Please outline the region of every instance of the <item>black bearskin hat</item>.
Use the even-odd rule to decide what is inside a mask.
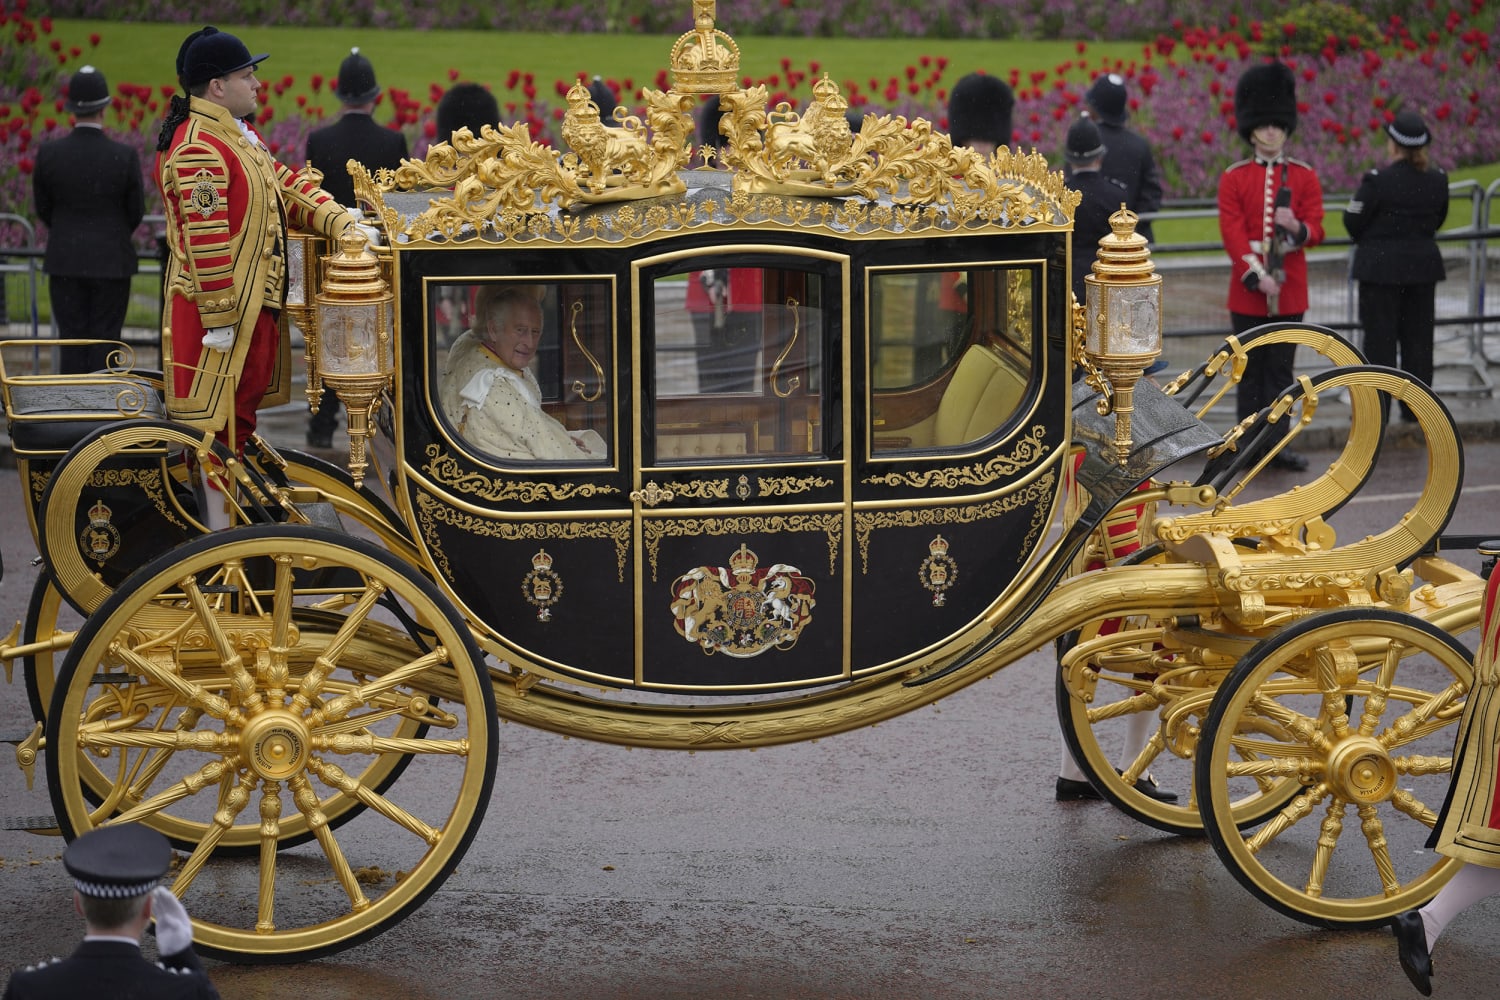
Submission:
[[[1289,136],[1295,129],[1298,120],[1295,78],[1290,68],[1279,61],[1248,68],[1240,77],[1235,89],[1235,110],[1238,132],[1246,142],[1250,142],[1253,131],[1263,125],[1280,125]]]
[[[1009,145],[1012,138],[1012,112],[1015,101],[1012,90],[1004,81],[984,74],[975,73],[964,76],[956,83],[950,94],[948,108],[949,134],[955,146],[963,146],[973,139],[988,140],[998,147]]]
[[[457,83],[445,93],[439,102],[436,111],[436,129],[435,142],[449,142],[453,132],[466,126],[477,139],[483,125],[496,126],[500,115],[497,99],[479,83]]]

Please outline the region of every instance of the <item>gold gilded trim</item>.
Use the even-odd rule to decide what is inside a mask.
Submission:
[[[451,579],[451,564],[436,530],[437,524],[444,524],[479,537],[498,538],[509,541],[528,540],[549,541],[605,538],[614,541],[617,559],[617,579],[623,583],[629,552],[631,524],[628,519],[608,521],[516,521],[487,518],[459,510],[426,493],[417,493],[415,514],[422,530],[422,536],[444,576]]]
[[[864,484],[921,488],[932,487],[954,489],[963,486],[985,486],[1002,478],[1013,475],[1035,464],[1047,455],[1044,443],[1048,431],[1044,425],[1036,424],[1027,435],[1017,440],[1009,455],[994,457],[985,462],[958,468],[945,468],[922,471],[892,472],[863,479]]]
[[[493,478],[480,473],[463,471],[456,459],[443,451],[440,444],[430,444],[424,449],[429,461],[421,469],[436,482],[451,489],[487,500],[500,502],[509,501],[527,503],[558,501],[620,493],[618,487],[597,483],[549,483]]]
[[[170,523],[185,531],[197,531],[178,517],[167,501],[160,470],[154,469],[116,469],[96,470],[89,476],[88,485],[93,488],[135,487],[148,497],[157,511]]]
[[[829,551],[829,576],[835,576],[838,551],[844,524],[843,513],[838,513],[760,516],[752,515],[731,515],[695,518],[652,519],[643,521],[642,530],[653,582],[658,580],[658,562],[660,541],[665,537],[703,536],[721,536],[733,534],[822,531],[826,533]]]
[[[671,482],[666,485],[665,489],[669,490],[676,496],[697,499],[729,499],[729,486],[728,481],[717,481],[702,480],[687,483]]]
[[[834,481],[820,476],[809,476],[805,477],[757,477],[758,497],[789,496],[819,488],[824,488],[835,485]]]
[[[1024,551],[1029,550],[1050,518],[1052,497],[1056,486],[1056,473],[1049,472],[1021,490],[1007,494],[988,503],[977,505],[860,511],[854,514],[856,537],[861,559],[861,574],[868,573],[868,552],[871,536],[876,529],[896,527],[937,526],[975,523],[1003,515],[1022,507],[1030,506],[1034,513],[1027,534],[1020,547]]]

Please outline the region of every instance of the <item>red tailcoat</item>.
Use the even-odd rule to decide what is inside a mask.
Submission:
[[[177,127],[168,150],[157,155],[157,178],[163,196],[170,260],[167,265],[164,342],[168,356],[168,412],[175,420],[224,433],[232,407],[236,415],[237,451],[253,429],[258,406],[290,399],[288,344],[276,317],[284,299],[286,230],[288,226],[336,237],[356,221],[313,182],[275,160],[254,131],[244,132],[226,108],[198,98],[191,98],[189,118]],[[229,351],[203,350],[202,340],[207,328],[234,327],[234,341]]]
[[[1291,210],[1307,228],[1306,239],[1282,258],[1285,275],[1278,297],[1275,315],[1301,314],[1308,306],[1307,264],[1304,249],[1320,244],[1324,237],[1322,187],[1314,170],[1306,163],[1283,156],[1270,163],[1254,159],[1240,161],[1228,167],[1221,178],[1218,190],[1219,222],[1223,244],[1232,262],[1228,306],[1230,312],[1253,316],[1270,316],[1266,294],[1246,288],[1244,276],[1256,268],[1270,272],[1265,258],[1273,233],[1274,203],[1278,189],[1284,184],[1292,191]]]

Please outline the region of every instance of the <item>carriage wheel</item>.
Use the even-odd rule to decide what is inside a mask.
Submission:
[[[190,541],[137,571],[111,595],[80,631],[61,670],[47,723],[49,784],[60,827],[68,838],[108,822],[143,821],[191,843],[190,853],[169,877],[195,919],[195,940],[208,955],[247,961],[300,961],[335,952],[381,933],[419,905],[455,868],[477,830],[493,783],[497,721],[492,690],[467,626],[431,584],[390,554],[359,540],[314,527],[268,525],[229,530]],[[229,857],[219,846],[247,830],[255,837],[255,856]],[[405,779],[382,794],[366,777],[390,774],[399,760],[407,765]],[[102,803],[90,801],[89,773],[107,775],[111,783]],[[348,822],[336,831],[328,817],[346,813]],[[305,844],[294,845],[298,829],[312,834]],[[426,737],[404,735],[422,726]]]
[[[67,604],[46,570],[42,568],[34,582],[23,627],[22,643],[28,645],[59,634],[76,631],[79,617]],[[24,658],[22,662],[25,685],[33,720],[44,720],[54,690],[57,667],[65,650],[52,651],[44,650]]]
[[[1453,872],[1457,863],[1423,848],[1447,792],[1456,727],[1472,677],[1472,655],[1448,633],[1411,615],[1381,609],[1341,609],[1308,618],[1259,643],[1226,679],[1204,725],[1194,777],[1210,843],[1241,884],[1277,911],[1320,927],[1376,927],[1396,914],[1429,900]],[[1296,780],[1299,794],[1266,822],[1242,833],[1229,806],[1237,795],[1267,776]]]

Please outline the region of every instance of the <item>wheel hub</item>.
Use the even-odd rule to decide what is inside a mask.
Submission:
[[[249,766],[264,779],[275,781],[283,781],[300,771],[306,763],[309,744],[307,728],[301,719],[293,713],[282,710],[270,710],[255,717],[245,728],[242,740]]]
[[[1336,793],[1346,799],[1361,803],[1374,803],[1387,800],[1397,788],[1397,773],[1385,746],[1372,738],[1360,737],[1344,741],[1334,751],[1329,760],[1329,779]]]

